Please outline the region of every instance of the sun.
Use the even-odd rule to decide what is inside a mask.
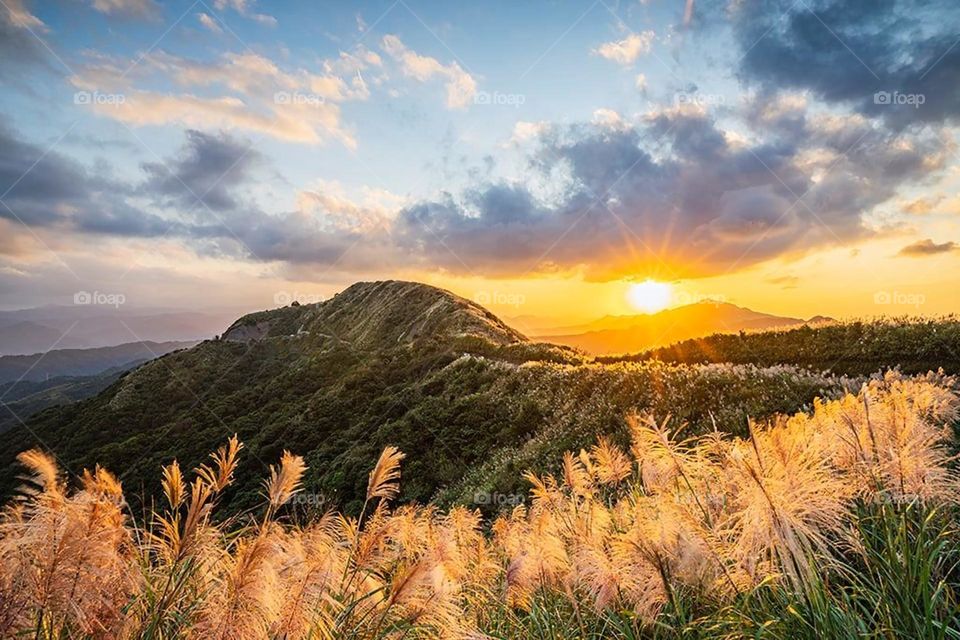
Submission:
[[[632,284],[629,288],[627,294],[627,298],[630,304],[638,310],[648,313],[654,313],[665,309],[669,304],[671,296],[671,285],[664,283],[654,281],[649,279],[640,283]]]

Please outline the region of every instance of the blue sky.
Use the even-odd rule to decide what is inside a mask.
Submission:
[[[76,290],[121,291],[141,305],[269,305],[279,292],[310,291],[320,298],[358,279],[402,277],[436,282],[466,295],[489,290],[521,291],[529,313],[563,315],[563,300],[596,294],[600,312],[622,311],[619,292],[632,281],[654,278],[688,291],[709,291],[751,306],[841,314],[954,311],[958,301],[948,274],[958,261],[956,121],[960,110],[960,11],[954,3],[916,0],[652,0],[625,2],[320,2],[97,0],[42,2],[3,0],[0,6],[0,193],[0,307],[66,302]],[[878,309],[872,300],[882,291],[924,296],[924,308]],[[824,284],[823,274],[841,270],[836,285]]]

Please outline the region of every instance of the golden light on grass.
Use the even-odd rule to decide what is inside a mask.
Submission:
[[[627,294],[628,301],[635,309],[648,313],[654,313],[663,310],[669,305],[672,290],[671,285],[648,279],[642,282],[633,284],[629,287]]]

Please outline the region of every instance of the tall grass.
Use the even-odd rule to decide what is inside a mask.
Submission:
[[[530,500],[485,527],[478,513],[459,506],[444,513],[431,506],[391,506],[401,479],[402,452],[387,447],[371,472],[363,511],[357,519],[330,512],[307,524],[290,523],[284,507],[301,489],[303,459],[286,452],[263,484],[263,506],[255,517],[217,520],[218,499],[231,484],[243,445],[232,438],[203,466],[185,475],[175,461],[162,470],[164,502],[139,523],[128,515],[119,481],[105,469],[85,473],[75,491],[68,489],[51,457],[34,450],[19,456],[27,472],[19,499],[6,507],[0,527],[0,637],[67,638],[373,639],[378,638],[960,638],[960,538],[957,531],[960,487],[950,450],[957,407],[953,379],[936,376],[910,378],[889,374],[838,400],[817,403],[812,412],[749,426],[745,439],[714,433],[694,438],[668,417],[632,416],[629,452],[601,438],[591,449],[566,454],[559,477],[529,475]]]

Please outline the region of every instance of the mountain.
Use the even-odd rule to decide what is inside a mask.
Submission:
[[[808,321],[797,318],[777,316],[758,312],[731,304],[707,301],[666,310],[654,314],[631,316],[609,316],[585,325],[556,329],[548,335],[537,336],[539,339],[577,348],[593,354],[633,353],[669,344],[682,340],[718,333],[735,333],[801,325]],[[828,318],[819,317],[808,322],[829,322]]]
[[[309,468],[304,480],[303,503],[320,508],[336,505],[355,515],[362,505],[369,471],[384,446],[395,445],[406,453],[401,500],[445,504],[463,502],[490,512],[526,491],[519,473],[526,469],[548,471],[563,452],[591,445],[600,433],[626,443],[625,415],[646,410],[687,422],[690,435],[716,428],[743,434],[747,416],[757,419],[809,405],[815,397],[837,395],[846,382],[839,378],[782,367],[672,365],[654,361],[597,363],[570,348],[531,342],[480,306],[443,290],[415,283],[391,281],[355,284],[326,302],[254,313],[239,319],[217,340],[207,340],[190,349],[171,352],[124,375],[92,399],[50,408],[0,435],[0,496],[8,495],[17,483],[16,454],[32,446],[50,447],[73,477],[98,463],[118,472],[130,496],[148,499],[159,494],[158,469],[176,458],[185,470],[205,461],[210,451],[236,432],[245,445],[235,485],[221,498],[224,511],[236,514],[260,502],[260,480],[285,449],[304,456]]]
[[[66,376],[56,377],[40,382],[28,381],[0,383],[0,433],[19,425],[41,410],[54,406],[68,404],[94,396],[108,387],[137,363],[132,363],[128,366],[111,368],[95,375],[85,376]]]
[[[43,381],[49,378],[87,376],[97,375],[111,368],[126,370],[136,365],[178,349],[195,346],[195,342],[133,342],[110,347],[83,349],[59,349],[30,355],[0,356],[0,383],[15,381]]]
[[[50,349],[62,336],[62,332],[54,328],[29,321],[20,321],[0,327],[0,355],[9,354],[28,354],[41,352]]]
[[[198,341],[216,336],[235,318],[238,312],[229,310],[205,312],[157,309],[115,308],[96,305],[75,305],[71,306],[50,306],[13,311],[0,311],[0,355],[27,355],[44,352],[53,349],[84,349],[118,345],[138,341],[168,342],[173,341]]]

